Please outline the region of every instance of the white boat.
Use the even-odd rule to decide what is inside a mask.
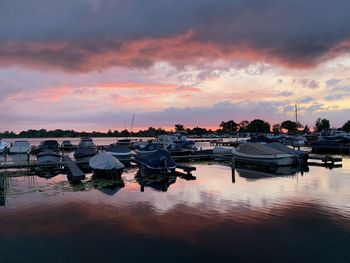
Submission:
[[[130,161],[132,153],[130,149],[127,145],[113,145],[105,149],[105,151],[106,153],[115,157],[119,160],[122,161]]]
[[[215,146],[213,149],[213,154],[222,154],[231,155],[232,153],[232,148],[228,148],[219,146]]]
[[[11,154],[21,154],[26,153],[26,154],[30,153],[30,149],[31,147],[29,142],[25,140],[20,140],[22,141],[15,141],[13,145],[10,147],[9,152]]]
[[[121,175],[124,169],[124,164],[120,162],[117,158],[108,154],[104,151],[102,151],[90,159],[89,164],[92,169],[94,169],[96,175],[98,173],[102,175],[104,173],[108,174],[113,172],[117,175]]]
[[[7,151],[9,144],[7,142],[3,141],[0,139],[0,154],[3,153],[5,153]]]
[[[235,160],[236,161],[261,164],[270,165],[282,166],[286,166],[294,164],[296,160],[296,156],[293,154],[284,153],[278,150],[270,148],[265,145],[252,143],[243,144],[239,145],[237,149],[231,150]]]

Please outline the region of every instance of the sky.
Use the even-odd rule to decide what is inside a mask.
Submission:
[[[135,113],[135,129],[154,127],[173,128],[177,122],[189,127],[201,126],[216,129],[222,121],[264,119],[273,124],[289,119],[294,120],[294,104],[298,103],[298,116],[300,123],[312,126],[318,117],[329,119],[333,127],[339,127],[350,118],[350,1],[344,0],[178,0],[1,0],[0,8],[0,131],[9,130],[18,131],[30,129],[71,129],[87,131],[130,128],[131,117]]]

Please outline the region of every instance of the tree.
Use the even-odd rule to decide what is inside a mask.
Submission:
[[[175,124],[175,131],[178,132],[184,131],[185,129],[184,125],[180,124]]]
[[[287,130],[288,132],[288,134],[294,134],[296,133],[298,129],[298,125],[297,123],[290,120],[287,120],[281,123],[281,128]]]
[[[249,124],[249,121],[245,120],[241,121],[239,124],[239,128],[238,132],[242,133],[246,132],[246,129]]]
[[[278,124],[274,124],[272,127],[272,130],[274,134],[279,134],[281,131],[281,125],[277,123]]]
[[[319,132],[323,130],[326,130],[330,128],[330,121],[326,119],[324,119],[318,118],[315,123],[315,130]]]
[[[350,132],[350,120],[349,120],[342,126],[342,130],[346,132]]]
[[[238,127],[238,125],[235,121],[231,120],[230,120],[226,122],[222,121],[220,125],[221,128],[223,132],[229,133],[232,134],[232,133],[237,131]]]
[[[259,119],[255,119],[247,125],[247,132],[256,133],[269,133],[270,131],[270,125],[269,123]]]
[[[308,125],[305,125],[304,129],[303,130],[304,135],[305,134],[309,134],[310,133],[310,129],[309,129]]]

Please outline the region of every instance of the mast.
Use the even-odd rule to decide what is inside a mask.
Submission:
[[[135,113],[133,113],[131,125],[131,129],[130,134],[132,133],[134,123]]]
[[[295,104],[295,121],[297,125],[298,123],[298,111],[297,113],[298,110],[297,105],[297,101]]]

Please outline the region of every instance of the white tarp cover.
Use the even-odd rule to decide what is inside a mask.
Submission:
[[[91,168],[99,170],[111,170],[116,169],[116,170],[120,169],[125,167],[124,166],[117,158],[106,153],[105,151],[101,151],[100,153],[94,156],[90,159],[89,164],[91,167]]]
[[[238,147],[238,152],[247,154],[256,155],[271,155],[280,154],[284,152],[274,149],[262,144],[250,143],[246,143],[248,144],[240,144]]]
[[[213,153],[216,154],[230,154],[232,153],[232,149],[231,148],[227,148],[218,146],[215,146],[213,149]]]

